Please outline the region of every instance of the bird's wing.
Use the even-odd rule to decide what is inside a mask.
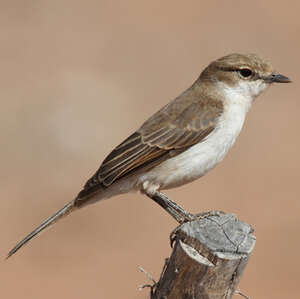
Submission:
[[[96,173],[88,180],[80,194],[79,197],[85,197],[92,193],[94,193],[98,186],[102,188],[109,186],[119,179],[131,174],[133,170],[136,170],[145,167],[152,167],[160,163],[170,157],[182,152],[191,146],[201,141],[213,131],[216,126],[217,120],[222,111],[222,106],[220,102],[210,103],[209,109],[205,109],[205,104],[197,102],[180,107],[181,111],[175,111],[179,107],[174,108],[166,106],[155,114],[147,121],[143,125],[139,130],[134,133],[112,151],[106,158]]]

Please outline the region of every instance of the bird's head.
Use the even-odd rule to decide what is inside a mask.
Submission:
[[[276,72],[270,63],[255,54],[238,54],[234,53],[223,57],[212,62],[208,66],[202,73],[199,78],[201,82],[209,82],[225,84],[225,86],[233,90],[238,94],[251,97],[253,99],[257,96],[270,85],[273,83],[288,83],[292,81],[289,78]]]

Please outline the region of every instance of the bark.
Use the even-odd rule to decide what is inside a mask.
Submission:
[[[178,227],[172,237],[175,245],[172,252],[171,257],[167,259],[159,281],[152,289],[151,294],[151,299],[231,299],[235,292],[237,287],[255,244],[255,238],[252,227],[244,222],[239,221],[235,215],[222,213],[218,215],[211,216],[198,220],[191,221],[183,224]]]

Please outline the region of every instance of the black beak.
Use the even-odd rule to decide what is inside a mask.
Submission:
[[[268,83],[290,83],[293,81],[287,77],[283,75],[274,73],[269,76],[265,78]]]

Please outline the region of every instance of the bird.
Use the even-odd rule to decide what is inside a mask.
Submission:
[[[292,82],[289,78],[275,71],[268,61],[255,54],[245,54],[233,53],[212,61],[189,88],[167,104],[145,121],[142,126],[116,147],[111,152],[104,160],[97,171],[87,182],[75,198],[34,230],[8,252],[7,258],[13,255],[30,240],[46,228],[72,212],[90,204],[119,195],[135,191],[139,191],[155,201],[180,223],[194,219],[194,215],[186,211],[160,191],[187,184],[203,176],[223,159],[236,140],[243,126],[247,113],[257,96],[274,83],[287,83]]]

